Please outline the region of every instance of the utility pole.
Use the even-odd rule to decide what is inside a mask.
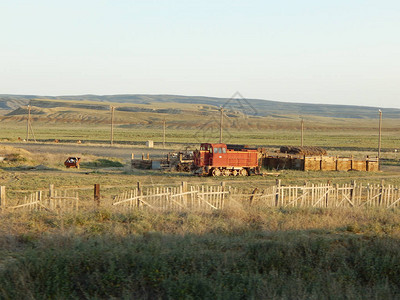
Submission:
[[[303,143],[304,131],[304,121],[302,117],[301,122],[301,147],[303,147]]]
[[[223,127],[223,109],[224,108],[220,107],[220,134],[219,143],[222,143]]]
[[[27,125],[26,140],[27,141],[29,141],[29,137],[30,123],[31,113],[30,115],[31,111],[31,107],[32,106],[28,105],[28,110]]]
[[[165,143],[166,137],[165,139],[166,135],[166,121],[164,117],[163,124],[163,149],[165,149]]]
[[[110,142],[111,146],[113,145],[114,131],[113,124],[114,126],[114,106],[110,106],[111,116],[111,131]]]
[[[381,137],[382,121],[382,112],[379,108],[379,131],[378,148],[378,153],[379,167],[380,165],[381,149]]]
[[[27,126],[27,130],[26,141],[29,141],[30,135],[30,133],[32,133],[33,139],[36,143],[36,140],[31,123],[31,107],[32,106],[28,105],[28,109]]]

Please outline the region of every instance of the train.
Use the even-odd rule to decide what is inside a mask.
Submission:
[[[195,150],[193,154],[193,159],[194,173],[198,175],[209,176],[242,176],[257,175],[261,174],[261,160],[258,148],[253,148],[243,145],[232,145],[221,143],[202,143],[199,150]]]

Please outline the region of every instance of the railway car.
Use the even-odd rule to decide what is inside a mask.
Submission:
[[[260,174],[259,153],[257,149],[239,145],[229,145],[221,143],[211,144],[213,143],[202,143],[199,150],[194,151],[194,157],[195,173],[200,175],[225,176],[247,176],[253,174]]]

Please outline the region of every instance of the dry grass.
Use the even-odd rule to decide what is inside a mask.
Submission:
[[[130,213],[112,212],[106,209],[95,210],[72,214],[67,214],[62,217],[44,212],[14,212],[2,213],[3,221],[0,225],[0,234],[3,246],[9,236],[27,235],[33,235],[39,238],[43,233],[59,232],[89,235],[96,234],[104,234],[121,237],[152,232],[159,232],[163,234],[173,234],[184,235],[188,234],[203,235],[211,233],[226,234],[236,234],[255,231],[278,232],[305,231],[328,234],[359,234],[367,236],[376,236],[400,239],[400,217],[398,210],[345,208],[331,209],[270,208],[246,207],[240,206],[229,206],[220,211],[208,212],[168,212],[134,211]]]
[[[31,159],[32,157],[31,153],[28,151],[21,148],[16,148],[11,146],[1,145],[0,146],[0,155],[9,156],[21,156],[27,159]]]
[[[231,299],[258,298],[290,299],[295,298],[328,298],[345,299],[378,298],[393,299],[399,297],[400,254],[399,250],[400,222],[398,211],[325,209],[262,209],[255,207],[230,207],[221,211],[205,213],[181,212],[150,213],[137,211],[127,214],[112,213],[106,210],[96,210],[83,214],[58,216],[40,213],[25,214],[21,213],[3,214],[0,226],[0,298],[95,298],[99,299],[120,298],[227,298]]]

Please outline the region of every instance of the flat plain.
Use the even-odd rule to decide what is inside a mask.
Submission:
[[[187,211],[169,212],[133,211],[129,213],[114,212],[102,207],[71,214],[52,214],[45,211],[31,212],[2,210],[0,232],[0,298],[8,299],[67,298],[108,299],[113,298],[178,298],[263,298],[276,299],[299,298],[337,298],[341,299],[398,298],[400,294],[399,209],[348,208],[344,209],[265,208],[256,206],[228,206],[221,210],[202,212]],[[4,112],[0,120],[0,155],[12,155],[12,159],[0,163],[0,186],[6,186],[9,201],[36,190],[47,190],[50,184],[63,188],[80,189],[81,201],[93,203],[93,184],[100,183],[102,200],[110,199],[140,182],[144,186],[160,186],[177,185],[183,181],[194,184],[220,185],[222,178],[202,178],[186,173],[131,169],[129,165],[132,152],[136,157],[148,152],[153,157],[160,157],[170,152],[198,147],[200,142],[217,142],[219,138],[219,108],[211,105],[187,105],[166,103],[131,105],[129,111],[116,111],[114,118],[114,145],[110,147],[110,103],[78,102],[90,108],[57,106],[32,108],[31,130],[27,141],[26,107]],[[300,119],[305,120],[304,144],[325,147],[330,155],[362,157],[377,155],[378,139],[378,119],[327,117],[288,114],[256,116],[245,116],[239,113],[227,112],[224,121],[223,139],[228,143],[261,146],[273,151],[284,145],[300,145]],[[277,178],[285,185],[311,183],[348,183],[400,185],[399,137],[400,119],[383,119],[382,134],[382,172],[305,172],[279,169],[279,177],[223,178],[226,184],[241,188],[262,189],[275,184]],[[62,163],[69,155],[82,157],[81,169],[66,169]],[[166,125],[166,148],[162,145],[164,118]],[[155,141],[154,150],[144,147],[147,140]],[[105,105],[106,109],[94,110],[94,105]]]

